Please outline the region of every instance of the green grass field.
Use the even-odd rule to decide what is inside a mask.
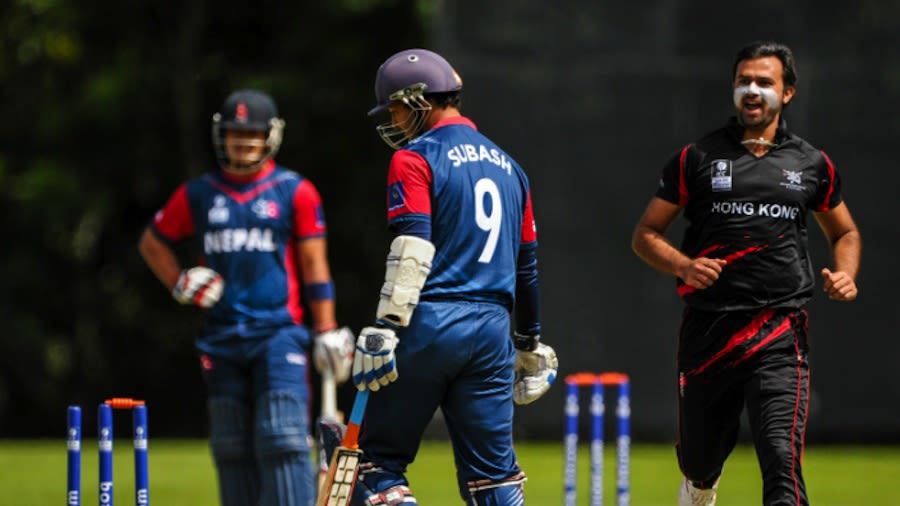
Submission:
[[[816,506],[900,506],[900,448],[822,446],[809,448],[806,455],[805,470],[811,501]],[[0,440],[0,489],[3,503],[36,506],[64,504],[66,484],[66,456],[65,441],[40,440],[36,441]],[[215,476],[206,443],[201,440],[150,440],[150,504],[168,506],[217,506]],[[631,504],[635,506],[674,506],[679,476],[670,445],[638,445],[632,449]],[[419,503],[426,506],[461,505],[456,490],[451,456],[447,442],[426,442],[408,475]],[[563,453],[561,443],[517,443],[521,465],[530,476],[525,489],[527,502],[533,506],[552,506],[562,504]],[[757,506],[761,504],[760,479],[752,449],[741,446],[729,461],[720,487],[719,504],[726,506]],[[133,504],[133,473],[130,440],[115,440],[115,503],[121,505]],[[82,505],[97,504],[97,460],[95,440],[85,440],[82,464]],[[579,476],[579,504],[587,504],[588,455],[585,447],[581,450]],[[613,504],[613,472],[606,472],[606,504]],[[614,470],[614,455],[610,450],[605,463],[606,470]]]

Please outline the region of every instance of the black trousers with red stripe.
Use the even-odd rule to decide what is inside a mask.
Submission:
[[[806,311],[791,308],[743,312],[713,313],[686,309],[679,338],[678,441],[676,447],[680,467],[684,475],[700,487],[709,488],[721,475],[727,458],[737,444],[742,410],[746,409],[763,480],[763,505],[768,506],[781,505],[806,506],[808,501],[801,467],[809,401],[809,377]]]

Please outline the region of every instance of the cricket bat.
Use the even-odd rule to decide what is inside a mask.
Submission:
[[[337,385],[333,374],[330,370],[326,370],[321,373],[321,408],[319,421],[324,420],[334,422],[343,423],[343,414],[337,410]],[[320,447],[319,454],[319,464],[318,489],[321,489],[327,475],[329,462],[326,460],[325,449]]]
[[[362,452],[359,448],[358,443],[359,431],[369,394],[369,390],[357,391],[346,431],[339,447],[335,449],[325,478],[319,490],[316,506],[349,506],[357,479]]]
[[[338,417],[336,397],[336,382],[333,374],[330,370],[326,370],[321,373],[321,407],[320,418],[335,421],[342,421]]]

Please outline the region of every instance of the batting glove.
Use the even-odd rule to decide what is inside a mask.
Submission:
[[[224,287],[224,278],[214,270],[201,266],[197,266],[181,272],[172,292],[173,298],[181,304],[191,304],[206,308],[212,307],[220,300]]]
[[[354,335],[348,327],[342,327],[317,334],[314,338],[313,357],[315,368],[320,373],[330,371],[337,383],[343,383],[349,378],[354,354]]]
[[[547,392],[557,376],[558,366],[558,360],[555,352],[552,347],[539,342],[540,336],[527,336],[515,335],[514,340],[517,356],[515,365],[514,402],[520,405],[528,404],[535,401]]]
[[[394,330],[386,327],[375,326],[363,328],[356,342],[356,349],[353,361],[353,381],[359,391],[367,390],[376,391],[394,381],[398,378],[394,349],[399,341]]]

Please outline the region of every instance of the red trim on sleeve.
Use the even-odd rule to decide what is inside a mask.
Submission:
[[[387,182],[387,217],[389,221],[399,216],[413,214],[431,215],[431,195],[432,173],[427,161],[418,153],[408,150],[398,150],[392,157],[389,168]]]
[[[689,144],[683,148],[679,158],[679,206],[685,206],[688,201],[688,191],[685,179],[685,165],[688,152],[692,145],[693,144]]]
[[[293,321],[298,324],[302,323],[303,311],[301,301],[301,288],[299,280],[298,270],[296,257],[297,253],[297,243],[289,240],[285,250],[285,269],[287,284],[288,299],[286,305],[288,311],[292,317]]]
[[[523,216],[521,231],[521,243],[525,244],[533,242],[537,240],[536,227],[533,210],[531,194],[530,190],[529,190],[526,197],[526,203]]]
[[[193,234],[194,232],[194,225],[187,195],[187,189],[186,184],[182,184],[176,190],[162,209],[158,211],[154,217],[153,224],[159,234],[170,241],[178,241]]]
[[[326,226],[322,202],[320,195],[315,187],[308,179],[304,179],[297,187],[293,197],[294,219],[293,224],[295,236],[301,239],[326,235]]]
[[[821,151],[825,161],[828,172],[829,182],[828,189],[822,202],[818,206],[816,210],[820,212],[825,212],[831,210],[830,201],[834,190],[835,170],[834,166],[831,160],[825,152]]]

